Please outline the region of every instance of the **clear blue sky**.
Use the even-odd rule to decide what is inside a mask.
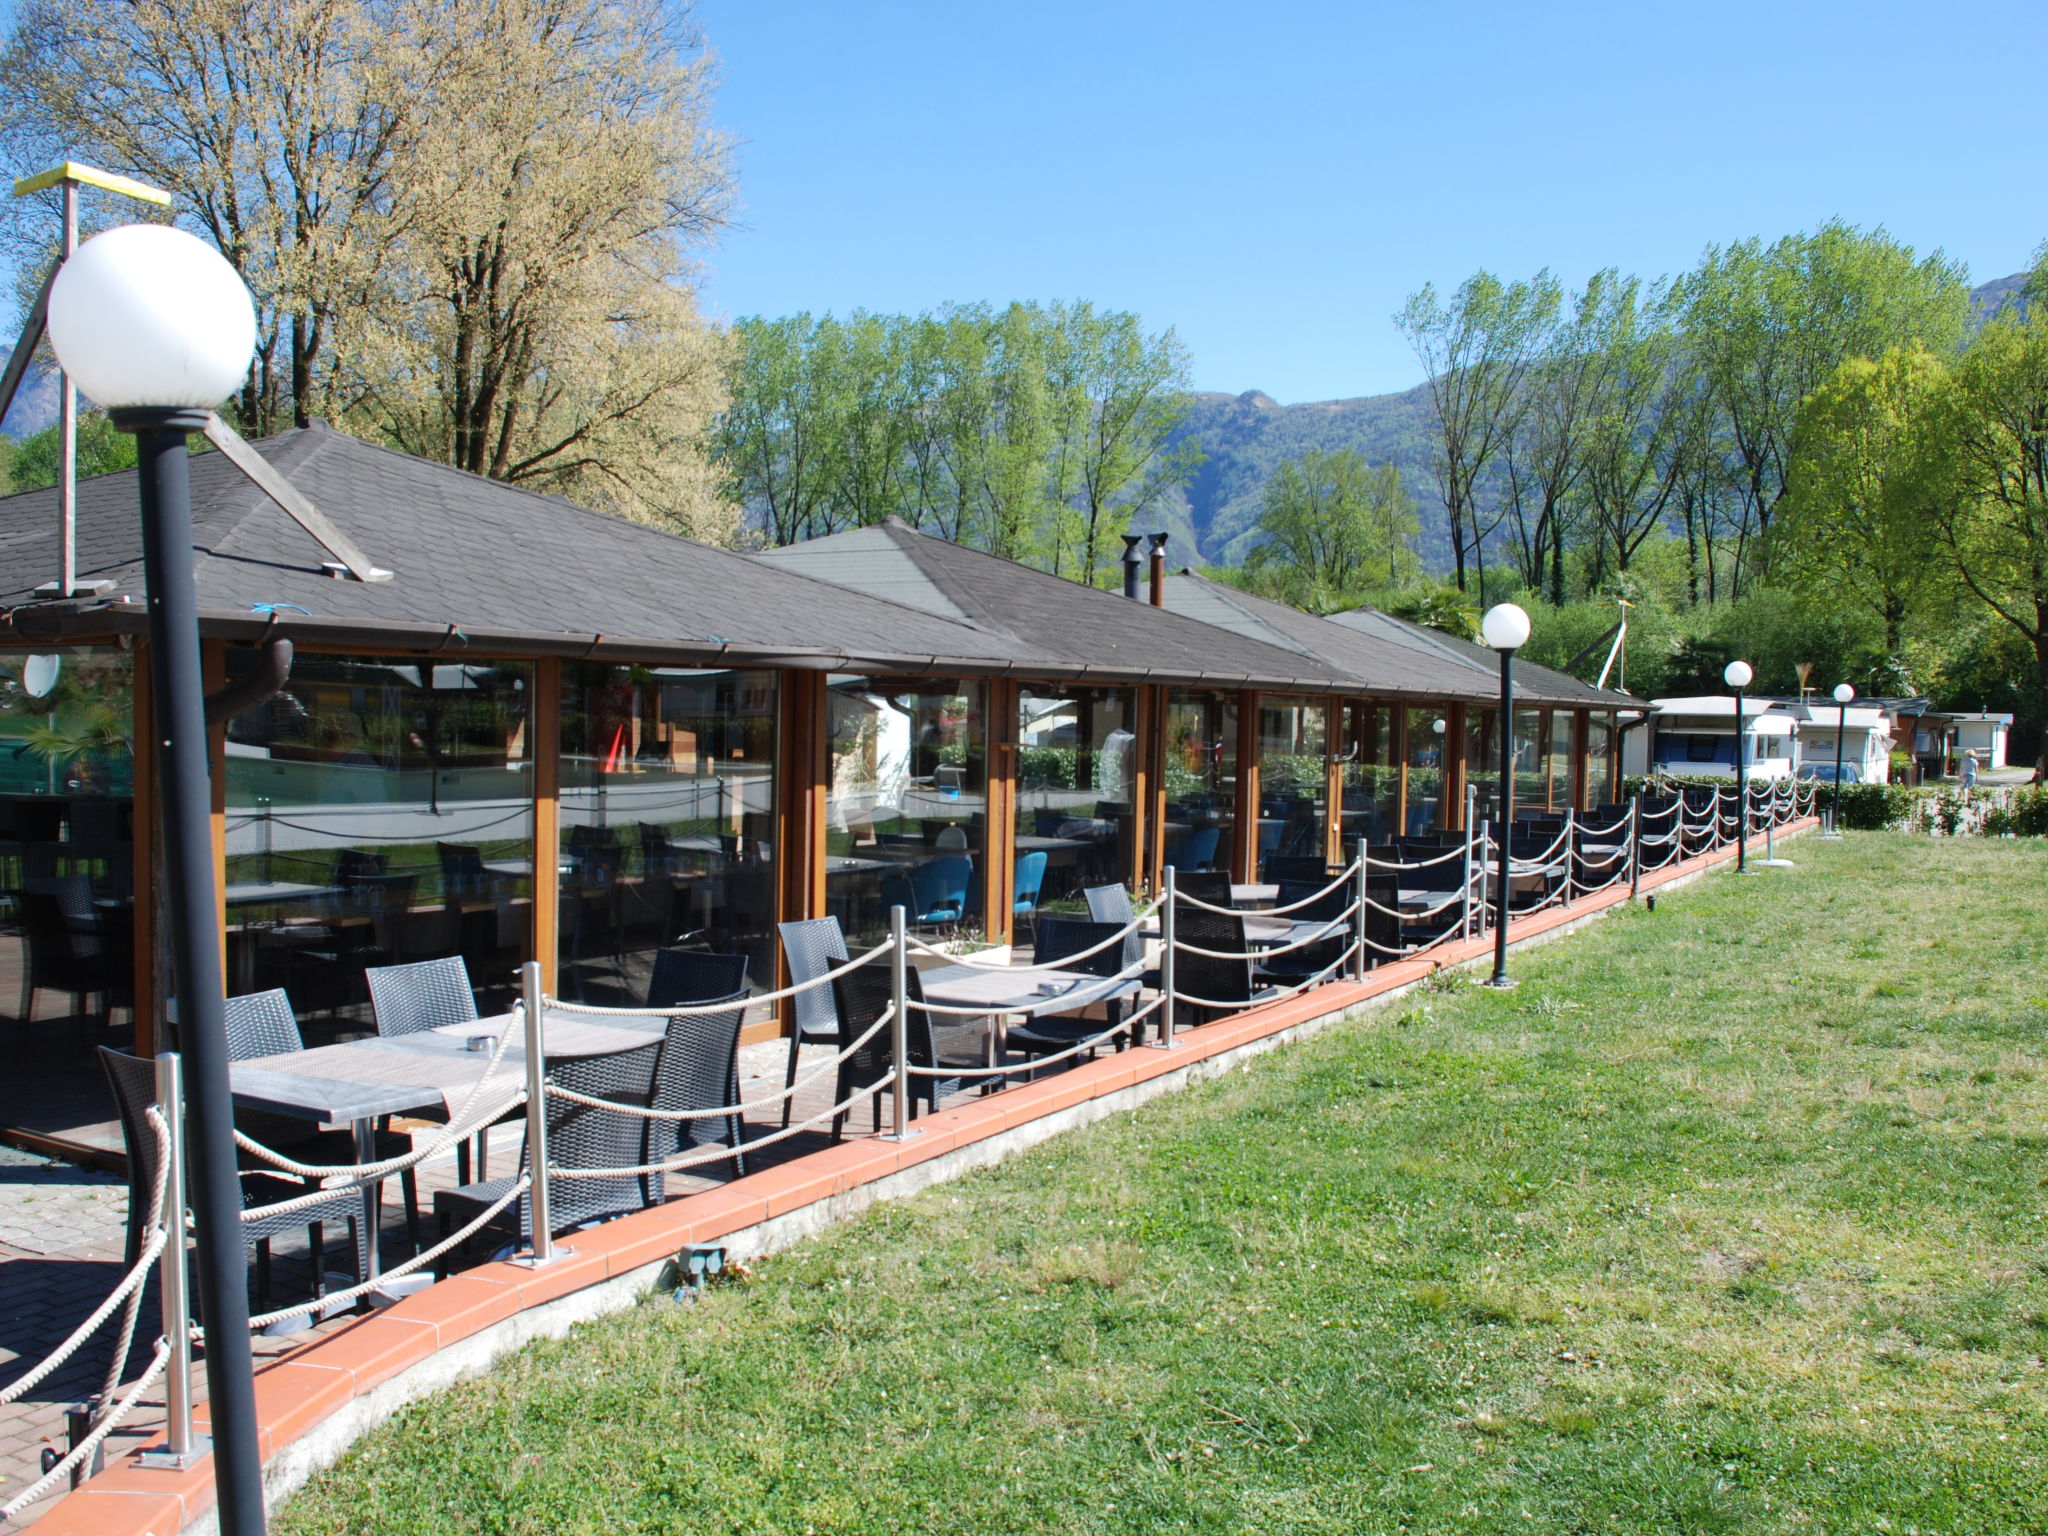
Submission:
[[[1175,328],[1192,353],[1197,387],[1235,392],[1257,387],[1287,402],[1373,393],[1412,385],[1419,374],[1388,318],[1425,279],[1452,286],[1479,266],[1518,276],[1547,265],[1572,282],[1609,263],[1650,276],[1685,269],[1709,242],[1789,232],[1837,215],[1965,260],[1976,282],[2018,270],[2048,233],[2036,76],[2048,47],[2048,5],[1993,1],[1956,12],[1923,4],[1723,1],[1716,5],[1371,4],[1125,0],[997,6],[977,0],[699,0],[697,15],[722,64],[717,119],[740,139],[742,223],[709,257],[708,306],[719,317],[798,310],[920,310],[948,300],[1085,298]]]

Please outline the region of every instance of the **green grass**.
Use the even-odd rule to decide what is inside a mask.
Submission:
[[[1251,1067],[851,1224],[686,1308],[661,1298],[519,1354],[488,1377],[412,1407],[291,1501],[275,1525],[289,1536],[331,1532],[1331,1532],[2022,1532],[2048,1529],[2048,1158],[2048,846],[1854,834],[1843,844],[1795,843],[1796,870],[1710,880],[1516,960],[1517,993],[1439,986]]]

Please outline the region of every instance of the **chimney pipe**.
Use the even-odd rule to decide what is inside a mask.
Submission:
[[[1137,600],[1139,596],[1141,558],[1137,547],[1146,540],[1144,535],[1126,534],[1122,536],[1126,547],[1123,556],[1123,592],[1126,599]]]
[[[1153,607],[1165,607],[1165,587],[1166,565],[1165,549],[1169,536],[1165,531],[1151,535],[1150,556],[1150,602]]]

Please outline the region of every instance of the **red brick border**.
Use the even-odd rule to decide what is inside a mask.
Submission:
[[[511,1262],[488,1263],[456,1275],[284,1358],[259,1373],[255,1385],[261,1449],[266,1462],[345,1406],[437,1353],[519,1313],[672,1258],[685,1244],[711,1241],[836,1197],[1017,1127],[1172,1073],[1413,986],[1439,969],[1473,963],[1491,954],[1494,941],[1483,936],[1444,946],[1427,957],[1379,967],[1362,982],[1337,982],[1185,1032],[1173,1050],[1134,1049],[1079,1064],[1056,1076],[1004,1090],[920,1119],[921,1135],[905,1143],[874,1139],[849,1142],[575,1235],[572,1252],[538,1272]],[[183,1473],[145,1469],[132,1453],[49,1507],[36,1522],[39,1536],[175,1536],[212,1511],[214,1491],[210,1457]],[[1517,946],[1564,931],[1629,900],[1627,887],[1617,887],[1512,924],[1509,939]],[[1735,857],[1726,847],[1642,877],[1645,892],[1685,879]],[[1819,824],[1808,817],[1784,827],[1790,836]]]

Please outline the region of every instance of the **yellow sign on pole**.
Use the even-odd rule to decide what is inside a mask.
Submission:
[[[49,170],[15,182],[13,189],[14,196],[23,196],[69,182],[98,188],[164,207],[171,206],[172,198],[169,193],[136,180],[81,163],[67,161]]]

